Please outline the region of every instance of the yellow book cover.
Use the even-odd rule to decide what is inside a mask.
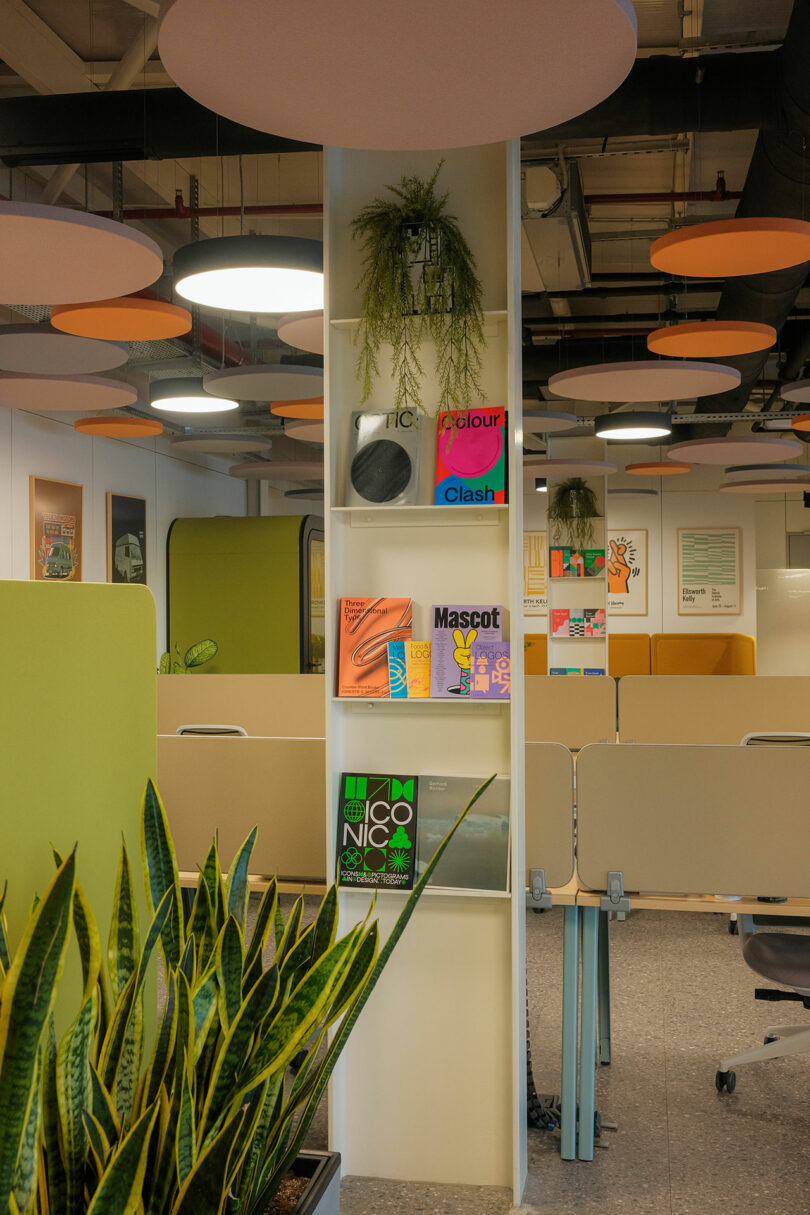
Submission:
[[[430,691],[430,675],[431,641],[405,641],[408,697],[429,697]]]

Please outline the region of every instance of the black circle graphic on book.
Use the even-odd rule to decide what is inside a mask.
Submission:
[[[412,466],[410,457],[401,445],[391,440],[383,439],[373,441],[358,451],[351,464],[351,483],[360,496],[371,502],[387,502],[398,496],[407,486],[411,478]]]

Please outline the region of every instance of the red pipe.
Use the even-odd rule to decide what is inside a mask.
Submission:
[[[720,193],[716,191],[682,191],[666,192],[586,194],[584,198],[586,205],[601,205],[639,203],[712,201],[719,202],[734,199],[739,199],[742,195],[741,191],[724,191]]]
[[[154,220],[177,219],[182,220],[207,217],[236,217],[258,215],[289,217],[321,216],[323,212],[323,203],[264,204],[241,206],[214,206],[191,208],[186,206],[181,192],[177,192],[174,207],[134,208],[125,208],[123,214],[124,220]],[[95,215],[106,218],[115,218],[115,213],[111,210],[94,211]]]

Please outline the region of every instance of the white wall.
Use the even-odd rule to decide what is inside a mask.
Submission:
[[[182,458],[172,453],[166,438],[139,440],[100,439],[75,433],[72,414],[64,420],[0,408],[0,579],[27,579],[29,575],[29,476],[34,475],[78,483],[84,486],[82,557],[84,581],[106,582],[106,493],[110,491],[147,498],[147,581],[156,599],[159,651],[165,642],[166,538],[171,521],[180,516],[245,515],[245,482],[228,475],[229,461],[186,453]]]

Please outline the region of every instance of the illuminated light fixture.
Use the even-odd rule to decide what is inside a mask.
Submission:
[[[801,453],[802,447],[799,440],[753,435],[746,436],[712,437],[697,439],[675,444],[669,448],[668,458],[673,459],[684,457],[689,463],[730,465],[753,461],[764,463],[779,463]]]
[[[798,403],[803,403],[810,402],[810,379],[804,379],[785,384],[781,387],[780,392],[781,397],[786,400]],[[796,418],[792,423],[796,428]]]
[[[599,364],[573,368],[554,374],[549,378],[548,387],[555,395],[576,400],[595,402],[639,403],[661,401],[674,401],[712,395],[738,387],[741,381],[741,371],[723,364],[682,360],[649,360],[633,362]]]
[[[768,349],[776,342],[777,334],[775,328],[769,325],[755,322],[710,320],[698,322],[678,323],[654,330],[647,336],[647,347],[653,353],[664,356],[701,359],[715,357],[732,357]]]
[[[120,341],[136,341],[163,340],[182,335],[190,331],[192,324],[191,313],[186,309],[166,301],[135,297],[120,297],[109,299],[54,306],[51,311],[51,324],[58,330],[81,337]]]
[[[615,91],[633,66],[637,45],[637,22],[631,0],[512,0],[506,6],[486,0],[464,0],[464,4],[422,0],[408,11],[408,28],[429,30],[415,55],[394,33],[404,27],[402,0],[377,0],[356,4],[327,0],[267,5],[267,0],[164,0],[160,10],[159,55],[172,80],[186,93],[217,114],[252,128],[319,145],[377,150],[440,149],[500,142],[557,125],[590,109]]]
[[[315,397],[294,399],[284,401],[274,400],[269,407],[272,415],[303,420],[315,420],[324,418],[324,396],[316,396]]]
[[[652,411],[630,411],[601,415],[594,418],[595,433],[597,437],[618,441],[626,441],[643,440],[666,436],[672,433],[671,426],[668,415]]]
[[[535,491],[539,493],[548,493],[547,479],[542,477],[535,477]]]
[[[653,461],[628,464],[625,469],[626,473],[639,476],[653,476],[682,475],[691,471],[691,464],[671,460],[666,461]]]
[[[204,307],[222,311],[261,314],[322,309],[324,300],[323,245],[320,241],[296,237],[261,235],[219,237],[190,243],[178,249],[174,255],[173,270],[175,291],[183,298]]]
[[[773,272],[800,264],[810,259],[810,222],[779,217],[752,217],[725,219],[686,226],[657,238],[650,247],[650,262],[656,269],[674,275],[698,278],[722,278]]]
[[[305,312],[287,314],[280,319],[277,326],[277,336],[283,342],[299,350],[323,355],[325,342],[324,333],[324,316],[323,309]]]
[[[238,401],[214,397],[204,390],[202,377],[179,377],[156,380],[149,385],[150,406],[165,412],[182,413],[210,413],[238,409]]]
[[[163,433],[163,425],[159,420],[127,416],[122,417],[112,416],[95,416],[76,420],[74,424],[74,430],[79,433],[99,437],[123,438],[132,437],[149,437]]]

